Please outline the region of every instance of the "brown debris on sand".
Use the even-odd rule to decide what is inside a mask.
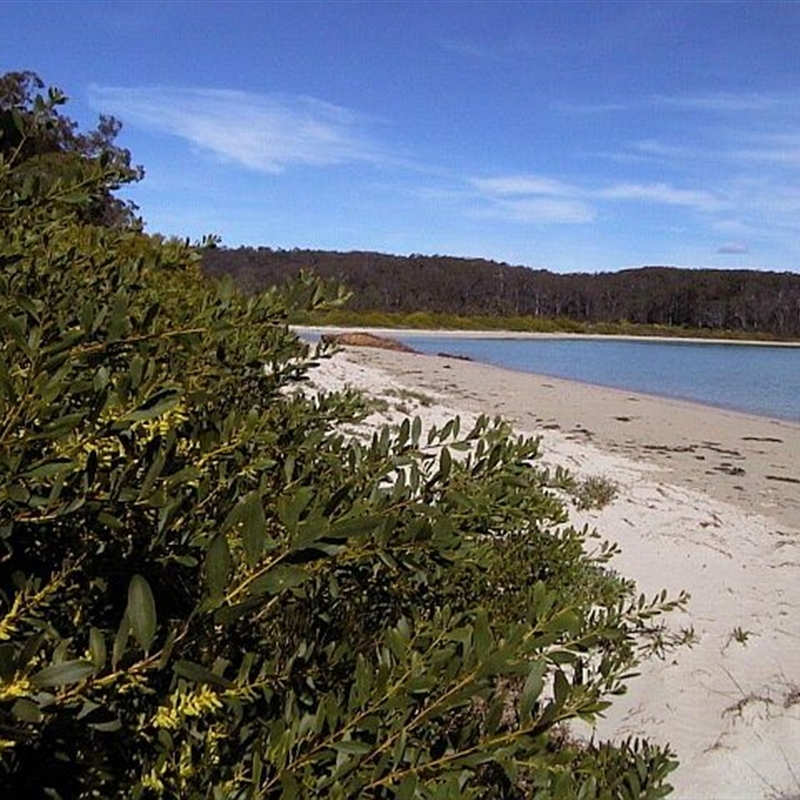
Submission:
[[[334,334],[323,334],[321,337],[323,343],[346,346],[371,347],[398,352],[417,353],[414,349],[406,345],[399,341],[389,338],[368,333],[356,332],[346,332]]]

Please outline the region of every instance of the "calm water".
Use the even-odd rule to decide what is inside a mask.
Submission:
[[[678,342],[569,339],[475,339],[403,335],[403,341],[418,350],[430,353],[443,352],[468,356],[477,361],[514,369],[713,405],[769,417],[800,421],[800,348],[771,346]]]

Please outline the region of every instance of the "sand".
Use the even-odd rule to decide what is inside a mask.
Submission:
[[[575,524],[588,523],[623,549],[612,565],[649,596],[664,588],[674,594],[685,589],[692,595],[687,612],[674,615],[673,626],[694,630],[694,645],[647,663],[591,734],[603,739],[632,735],[671,745],[682,763],[671,779],[675,798],[800,798],[800,466],[800,425],[517,372],[460,360],[353,347],[324,362],[312,379],[320,389],[351,385],[387,402],[367,423],[398,422],[405,414],[420,415],[426,424],[438,424],[454,415],[498,414],[511,421],[519,432],[541,434],[544,463],[565,466],[579,476],[604,476],[619,485],[617,499],[600,511],[573,513]]]

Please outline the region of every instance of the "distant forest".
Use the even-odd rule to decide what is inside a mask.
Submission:
[[[695,269],[651,266],[614,272],[560,274],[481,259],[415,255],[406,257],[367,252],[335,252],[294,249],[246,248],[232,249],[211,247],[202,250],[204,270],[215,275],[230,274],[241,288],[252,291],[283,281],[304,269],[347,286],[354,293],[347,307],[355,311],[399,312],[410,313],[422,311],[462,315],[521,316],[568,319],[588,323],[632,323],[767,334],[781,338],[800,338],[800,274],[741,270]]]

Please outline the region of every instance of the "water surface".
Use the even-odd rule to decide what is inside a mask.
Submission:
[[[645,341],[547,338],[525,339],[434,337],[404,333],[400,339],[421,352],[463,355],[477,361],[522,371],[581,381],[598,385],[693,401],[768,417],[800,421],[800,348],[764,345],[653,340]]]

